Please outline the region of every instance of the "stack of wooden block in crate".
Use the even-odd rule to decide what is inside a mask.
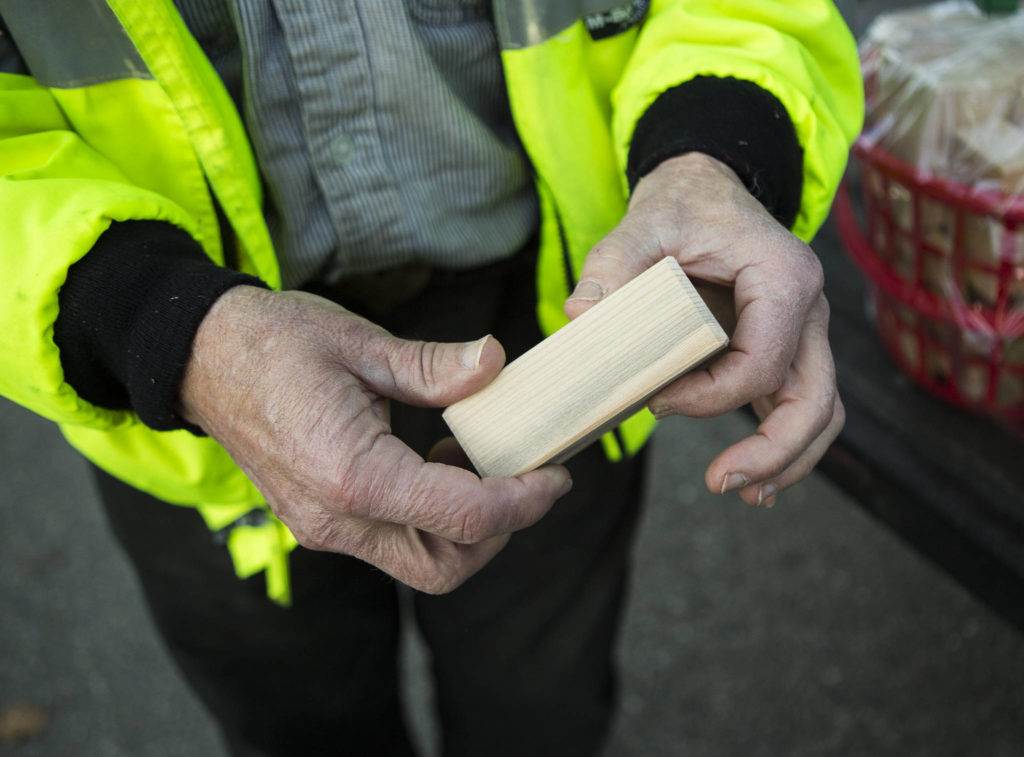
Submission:
[[[1013,420],[1024,420],[1024,11],[998,17],[984,14],[971,2],[946,2],[878,17],[861,43],[868,109],[865,131],[855,150],[866,195],[869,245],[885,267],[874,269],[879,280],[878,325],[884,338],[904,369],[945,398]]]

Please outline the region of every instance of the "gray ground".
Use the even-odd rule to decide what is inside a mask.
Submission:
[[[658,432],[646,520],[637,548],[633,593],[621,646],[625,700],[608,756],[748,755],[1024,755],[1024,638],[876,524],[819,475],[785,494],[773,510],[759,510],[705,493],[700,476],[713,451],[750,430],[744,416],[666,423]],[[212,724],[191,698],[159,647],[126,564],[107,536],[82,464],[47,423],[4,401],[0,407],[0,666],[0,712],[25,703],[43,709],[49,722],[34,738],[16,745],[0,743],[0,756],[220,755]],[[430,734],[422,656],[414,646],[409,665],[413,720],[420,732]]]
[[[632,595],[621,644],[623,704],[607,754],[611,757],[833,755],[1024,756],[1024,638],[872,520],[819,474],[782,495],[774,510],[759,510],[705,492],[701,473],[714,452],[749,431],[749,421],[736,415],[710,421],[670,420],[657,432],[646,516],[638,544]],[[0,399],[0,737],[0,755],[154,756],[222,754],[211,721],[192,699],[158,645],[128,567],[107,535],[83,465],[49,424]],[[424,656],[411,636],[407,669],[411,720],[424,742],[432,734]],[[4,741],[15,713],[43,719],[26,741]],[[885,2],[841,3],[858,31]]]

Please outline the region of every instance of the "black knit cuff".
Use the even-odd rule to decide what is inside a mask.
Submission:
[[[724,163],[737,173],[748,189],[778,221],[788,228],[794,223],[800,206],[803,153],[792,122],[784,106],[773,94],[753,83],[739,79],[701,76],[661,93],[636,124],[629,151],[627,177],[631,192],[639,180],[666,159],[689,152],[704,153]]]
[[[167,223],[152,221],[133,221],[112,224],[86,256],[70,267],[66,282],[59,294],[59,313],[54,330],[54,340],[59,348],[66,381],[87,401],[106,408],[134,410],[146,425],[157,430],[188,429],[194,433],[203,433],[176,414],[179,387],[199,325],[217,298],[229,288],[242,284],[265,286],[259,279],[214,265],[191,235]]]

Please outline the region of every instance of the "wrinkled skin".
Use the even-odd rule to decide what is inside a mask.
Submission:
[[[755,433],[719,453],[706,470],[706,484],[715,493],[736,490],[746,503],[773,505],[778,493],[806,476],[838,435],[844,423],[844,408],[837,394],[834,364],[828,340],[828,305],[822,292],[823,276],[819,261],[809,247],[780,225],[747,190],[732,170],[706,155],[693,153],[663,162],[637,184],[624,219],[588,254],[577,288],[565,305],[566,314],[572,319],[667,255],[675,258],[689,276],[733,287],[737,323],[728,349],[704,367],[677,380],[650,400],[649,407],[657,417],[678,414],[696,417],[712,417],[751,403],[762,421]]]
[[[426,462],[390,433],[386,400],[445,407],[485,386],[504,366],[504,350],[492,337],[464,345],[402,341],[366,320],[316,295],[238,286],[219,298],[200,326],[179,395],[181,414],[221,443],[262,492],[271,507],[305,547],[354,555],[419,590],[438,594],[456,588],[500,551],[512,533],[537,522],[572,485],[567,470],[554,464],[514,478],[481,479],[457,464],[458,452],[443,443],[436,458]],[[659,417],[675,414],[709,418],[752,402],[763,420],[756,433],[720,452],[707,469],[706,483],[715,493],[736,490],[748,504],[774,504],[778,492],[804,478],[841,430],[844,417],[827,337],[828,307],[822,293],[822,268],[809,248],[777,223],[727,167],[704,155],[690,154],[664,162],[638,183],[623,221],[589,253],[577,288],[564,307],[572,319],[668,254],[676,258],[690,276],[733,287],[737,324],[728,350],[701,369],[684,376],[653,397],[648,406]]]
[[[431,593],[450,592],[489,561],[503,547],[512,532],[536,522],[571,485],[568,473],[562,466],[550,466],[513,478],[481,479],[461,466],[425,461],[390,433],[386,398],[427,406],[445,406],[485,386],[504,366],[504,351],[493,337],[462,345],[401,341],[370,322],[322,298],[302,292],[272,292],[242,285],[229,290],[217,301],[200,326],[180,392],[181,414],[221,443],[260,490],[275,513],[307,548],[354,555],[414,588]]]

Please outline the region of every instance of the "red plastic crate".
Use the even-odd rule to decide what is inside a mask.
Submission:
[[[877,327],[883,342],[901,368],[923,387],[951,403],[1019,425],[1024,424],[1024,196],[983,190],[920,172],[862,138],[854,146],[853,157],[859,169],[864,199],[863,224],[855,213],[848,183],[844,181],[836,198],[835,213],[840,236],[848,252],[873,285],[877,304]]]

